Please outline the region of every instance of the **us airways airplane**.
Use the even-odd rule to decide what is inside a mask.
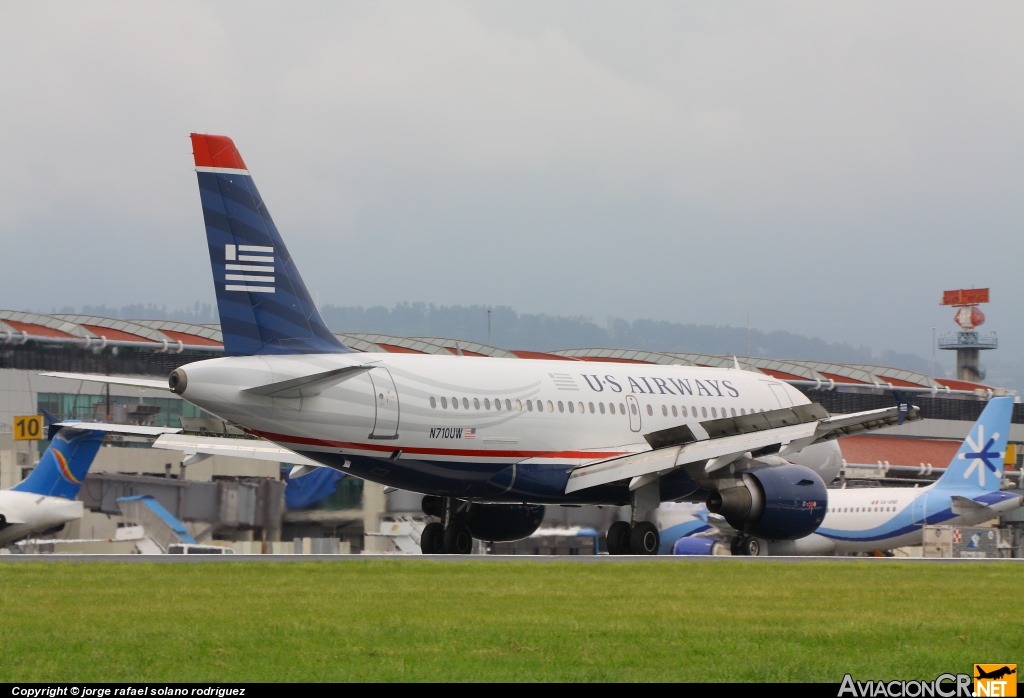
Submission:
[[[75,499],[105,435],[101,431],[61,428],[53,437],[49,446],[36,466],[25,480],[8,490],[0,490],[0,547],[32,534],[42,532],[80,518],[83,514],[83,504]]]
[[[671,550],[676,554],[724,554],[723,543],[732,553],[771,555],[825,555],[875,551],[923,544],[923,526],[941,524],[969,526],[993,519],[1024,504],[1022,496],[1000,490],[1013,405],[1013,397],[999,397],[991,399],[946,470],[936,482],[924,488],[889,487],[829,490],[828,510],[821,525],[813,534],[793,540],[770,541],[756,538],[737,539],[737,532],[719,517],[709,516],[662,531],[666,540],[677,539]]]
[[[315,463],[394,488],[424,493],[424,513],[439,518],[424,529],[421,544],[426,553],[467,553],[474,539],[513,540],[528,536],[540,525],[544,505],[630,505],[630,521],[616,522],[607,533],[611,553],[656,554],[659,532],[645,517],[664,500],[706,501],[745,534],[784,539],[804,537],[822,523],[827,501],[824,480],[832,480],[842,463],[835,437],[920,417],[910,405],[834,417],[794,388],[762,374],[733,369],[427,355],[358,353],[341,343],[323,322],[238,150],[227,136],[191,135],[226,356],[185,365],[170,374],[169,389],[194,404]],[[106,382],[153,386],[153,381],[75,375]]]

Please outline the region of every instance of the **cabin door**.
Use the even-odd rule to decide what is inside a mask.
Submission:
[[[378,367],[368,372],[374,391],[375,415],[375,424],[368,438],[386,440],[397,439],[400,410],[398,394],[392,376],[386,368]]]

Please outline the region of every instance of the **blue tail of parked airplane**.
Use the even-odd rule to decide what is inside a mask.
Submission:
[[[67,499],[75,499],[105,435],[102,431],[83,430],[66,427],[59,430],[53,438],[49,446],[36,466],[25,480],[14,486],[11,490]]]
[[[990,400],[940,479],[935,484],[936,488],[978,489],[986,491],[999,491],[1007,446],[1007,439],[1012,416],[1013,397],[997,397]]]
[[[191,138],[206,228],[225,351],[227,355],[339,353],[352,351],[337,339],[327,327],[314,304],[245,165],[231,139],[223,136],[192,134]]]

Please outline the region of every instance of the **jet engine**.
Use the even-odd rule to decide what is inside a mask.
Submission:
[[[823,481],[814,471],[799,465],[754,467],[742,472],[736,485],[712,492],[707,499],[707,507],[710,512],[722,515],[731,526],[749,535],[771,540],[791,540],[803,537],[816,530],[824,518],[827,507],[827,491]]]
[[[486,541],[512,541],[529,537],[539,528],[544,516],[544,506],[523,504],[479,504],[473,503],[465,514],[464,520],[473,538]]]

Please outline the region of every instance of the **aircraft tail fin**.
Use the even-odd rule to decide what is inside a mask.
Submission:
[[[104,437],[104,432],[64,427],[56,434],[36,466],[25,480],[12,488],[13,490],[68,499],[75,498],[98,451]]]
[[[937,487],[975,488],[987,491],[996,491],[1000,489],[1013,407],[1013,397],[997,397],[990,400],[940,479],[936,483]]]
[[[229,137],[193,133],[191,137],[226,355],[342,353],[353,351],[337,339],[323,321],[238,151]]]

